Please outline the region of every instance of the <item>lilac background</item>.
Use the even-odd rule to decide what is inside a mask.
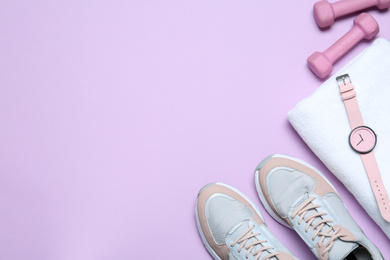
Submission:
[[[260,208],[271,230],[301,259],[314,259],[313,255],[295,233],[277,223],[267,214],[256,195],[253,179],[254,168],[266,156],[273,153],[283,153],[303,159],[323,171],[340,193],[351,213],[367,235],[380,249],[386,259],[390,258],[389,240],[344,187],[313,154],[288,123],[286,114],[298,102],[312,93],[321,83],[306,66],[306,58],[316,50],[322,51],[352,27],[353,15],[340,20],[328,30],[319,30],[312,17],[312,1],[240,1],[226,0],[150,1],[146,0],[114,1],[38,1],[2,0],[0,11],[0,127],[0,259],[81,259],[210,259],[199,237],[195,222],[194,209],[197,192],[205,184],[218,181],[234,186],[248,195]],[[369,13],[375,17],[381,26],[380,37],[390,39],[390,12],[370,9]],[[372,43],[367,41],[358,45],[335,65],[335,71]]]

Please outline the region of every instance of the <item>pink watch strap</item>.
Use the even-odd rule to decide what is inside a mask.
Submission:
[[[373,151],[364,154],[360,153],[370,184],[371,188],[375,197],[376,201],[382,216],[386,221],[390,222],[390,202],[385,188],[383,184],[379,169]],[[345,105],[351,129],[355,129],[355,128],[360,126],[364,126],[364,124],[358,104],[356,98],[356,93],[348,75],[347,74],[337,77],[340,93]]]
[[[360,154],[370,183],[371,188],[373,192],[381,214],[384,219],[388,222],[390,222],[390,204],[388,196],[385,188],[383,184],[379,169],[373,151],[365,154]]]
[[[360,110],[357,101],[356,96],[356,92],[354,91],[354,87],[351,83],[350,81],[345,81],[345,85],[341,84],[339,85],[341,96],[344,102],[347,111],[348,117],[350,123],[351,129],[354,129],[359,126],[363,126],[364,125]]]

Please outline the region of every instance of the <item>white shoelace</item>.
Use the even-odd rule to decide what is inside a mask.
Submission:
[[[261,235],[258,233],[252,233],[252,229],[256,226],[253,225],[253,226],[249,228],[239,237],[231,244],[232,247],[237,244],[241,244],[238,250],[239,254],[243,248],[247,250],[246,257],[248,259],[250,252],[255,257],[254,260],[258,260],[259,259],[261,254],[265,251],[273,249],[273,247],[265,247],[261,244],[268,242],[265,240],[259,240],[256,236]],[[263,259],[263,260],[267,260],[273,257],[278,255],[277,251],[276,253],[271,253],[264,258]],[[255,241],[246,246],[244,245],[252,238],[256,239],[255,240]],[[260,245],[261,247],[260,249],[254,252],[252,252],[257,245]]]
[[[312,202],[316,197],[309,197],[304,203],[293,212],[292,217],[300,216],[298,223],[300,225],[303,219],[307,223],[305,229],[306,234],[311,226],[313,231],[315,231],[312,238],[313,242],[317,236],[321,238],[320,239],[317,244],[317,247],[321,249],[321,259],[327,259],[327,251],[328,253],[334,244],[334,240],[340,237],[347,236],[344,234],[339,234],[341,228],[335,229],[329,225],[330,227],[325,232],[321,232],[322,229],[326,224],[334,222],[330,219],[322,219],[322,217],[328,214],[324,212],[319,212],[319,211],[304,219],[305,216],[310,210],[319,208],[322,206],[317,204],[313,205]],[[324,240],[327,236],[329,239],[327,243],[323,244]],[[313,221],[318,218],[319,220],[317,223],[312,225]]]

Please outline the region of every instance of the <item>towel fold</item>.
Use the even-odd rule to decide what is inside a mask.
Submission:
[[[300,102],[288,114],[288,119],[300,136],[329,169],[349,190],[377,224],[381,227],[385,234],[390,238],[390,224],[383,219],[381,215],[369,183],[360,155],[352,150],[349,144],[348,137],[351,131],[345,107],[340,95],[338,86],[335,78],[340,75],[348,73],[355,88],[356,96],[365,125],[373,129],[377,135],[377,143],[374,152],[382,178],[388,194],[390,195],[390,42],[384,39],[379,38],[337,73],[325,82],[309,97]]]

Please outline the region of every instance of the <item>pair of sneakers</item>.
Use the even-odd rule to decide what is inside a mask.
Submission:
[[[263,160],[255,170],[255,184],[259,197],[269,214],[284,226],[294,229],[310,248],[317,258],[323,260],[345,259],[352,260],[384,259],[376,247],[365,235],[350,215],[335,189],[325,177],[316,169],[304,162],[294,158],[282,155],[272,155]],[[266,225],[258,209],[246,196],[236,189],[225,184],[219,183],[214,183],[204,186],[199,192],[196,203],[196,217],[198,229],[205,247],[214,259],[229,260],[277,260],[297,259],[273,234]]]

